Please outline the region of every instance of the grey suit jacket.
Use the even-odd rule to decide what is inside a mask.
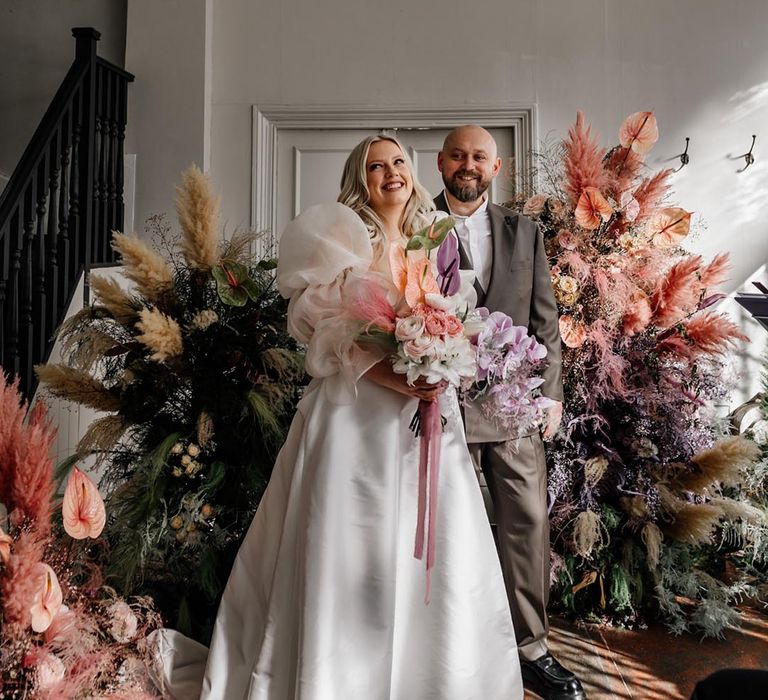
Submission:
[[[558,401],[563,401],[561,370],[561,342],[556,301],[554,297],[542,234],[533,222],[511,210],[489,202],[488,209],[492,233],[493,256],[490,280],[485,294],[478,293],[478,306],[485,306],[491,311],[500,311],[510,316],[516,325],[525,326],[547,349],[547,366],[543,374],[544,382],[541,388],[543,395]],[[468,442],[498,442],[517,436],[503,434],[490,422],[483,418],[478,409],[467,405],[465,418]],[[443,192],[433,200],[438,210],[450,212]],[[468,256],[460,243],[461,269],[471,269]]]

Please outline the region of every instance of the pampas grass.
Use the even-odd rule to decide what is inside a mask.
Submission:
[[[138,313],[138,306],[116,280],[98,275],[92,275],[89,280],[91,289],[99,302],[118,322],[125,324],[132,321]]]
[[[690,544],[711,544],[713,531],[723,515],[723,509],[719,506],[711,503],[695,504],[681,501],[676,508],[673,521],[663,528],[673,539]]]
[[[700,493],[706,488],[715,483],[730,486],[738,485],[743,479],[745,470],[758,460],[761,452],[759,446],[749,440],[738,435],[720,440],[710,449],[698,453],[690,459],[696,470],[677,474],[672,483],[681,490]]]
[[[173,274],[170,266],[166,260],[150,248],[138,236],[114,232],[112,246],[119,254],[123,263],[125,276],[134,282],[139,293],[151,301],[156,302],[173,287]]]
[[[654,323],[661,328],[669,328],[695,309],[700,297],[701,287],[698,274],[702,261],[701,256],[691,256],[682,259],[672,266],[657,285],[652,297],[652,306],[654,314]]]
[[[219,262],[218,248],[219,241],[218,232],[218,216],[219,204],[218,199],[213,196],[208,179],[196,166],[192,166],[182,174],[182,185],[178,189],[176,207],[183,234],[181,246],[184,257],[191,267],[208,270]]]
[[[720,253],[713,260],[700,271],[700,284],[705,289],[722,284],[727,280],[731,267],[729,259],[730,257],[728,253]]]
[[[590,557],[594,549],[601,546],[606,542],[602,532],[603,528],[600,515],[589,509],[578,514],[575,520],[573,531],[573,542],[576,552],[581,556],[586,559]]]
[[[565,177],[564,187],[571,201],[571,206],[575,207],[585,187],[595,187],[601,190],[606,183],[606,178],[602,160],[606,152],[591,135],[591,126],[585,126],[583,114],[580,110],[577,114],[576,123],[569,129],[568,138],[564,143],[565,151],[564,165]]]
[[[120,408],[120,400],[118,394],[107,387],[88,373],[62,364],[35,365],[35,370],[40,380],[53,395],[63,399],[88,406],[99,411],[114,412]]]
[[[644,526],[641,535],[641,539],[646,548],[647,560],[649,569],[657,569],[660,559],[661,545],[663,538],[663,534],[657,525],[652,522],[647,522]]]
[[[151,358],[159,362],[164,362],[181,354],[183,350],[181,328],[175,320],[156,309],[143,309],[140,314],[140,320],[135,326],[140,332],[137,339],[152,351]]]
[[[658,172],[649,178],[644,179],[634,192],[633,195],[639,206],[639,212],[635,220],[635,225],[639,225],[650,219],[656,212],[670,189],[669,179],[673,171],[669,168]]]
[[[678,331],[660,340],[657,347],[660,352],[671,352],[685,358],[692,359],[699,356],[706,356],[723,355],[740,340],[747,341],[748,337],[743,334],[737,325],[724,316],[710,312],[700,314],[681,324]]]
[[[93,452],[104,453],[113,448],[125,432],[129,425],[128,421],[118,414],[112,414],[93,421],[86,432],[77,443],[76,452],[81,458]]]

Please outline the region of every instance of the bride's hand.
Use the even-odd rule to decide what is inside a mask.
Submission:
[[[429,384],[422,378],[418,379],[413,386],[409,385],[405,375],[396,373],[392,369],[391,363],[388,359],[384,359],[372,367],[365,375],[368,379],[380,385],[405,395],[427,401],[435,401],[446,389],[448,385],[446,381],[442,381],[436,384]]]

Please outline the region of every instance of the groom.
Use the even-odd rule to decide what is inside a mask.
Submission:
[[[517,446],[511,436],[499,432],[475,407],[468,406],[465,413],[467,439],[474,462],[483,470],[494,504],[501,562],[516,633],[525,685],[546,699],[581,700],[585,697],[579,680],[550,654],[547,647],[550,547],[547,502],[547,476],[543,440],[551,439],[558,429],[562,414],[561,351],[558,318],[542,236],[533,222],[488,200],[487,189],[502,166],[492,134],[477,125],[466,125],[450,131],[437,158],[445,189],[434,201],[437,209],[448,213],[457,221],[455,229],[460,242],[461,268],[475,270],[478,305],[508,314],[516,325],[523,325],[546,346],[548,365],[543,375],[542,395],[555,400],[543,429],[521,437]]]

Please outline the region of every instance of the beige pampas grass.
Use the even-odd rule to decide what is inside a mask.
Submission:
[[[675,513],[673,522],[665,526],[665,531],[674,539],[691,544],[707,544],[711,542],[712,532],[723,515],[723,511],[721,507],[712,503],[696,504],[680,501]]]
[[[584,475],[586,483],[594,487],[602,478],[609,464],[608,460],[603,456],[588,458],[584,463]]]
[[[754,442],[740,436],[736,436],[723,439],[717,442],[711,449],[700,452],[692,458],[695,470],[689,471],[681,471],[674,476],[670,484],[680,490],[700,493],[708,487],[716,483],[733,486],[739,484],[743,478],[743,471],[760,459],[760,448]]]
[[[86,327],[65,336],[62,341],[62,355],[67,356],[69,365],[80,370],[89,371],[102,359],[107,351],[121,344],[120,342],[110,335],[96,328]]]
[[[658,566],[663,535],[658,526],[652,522],[647,522],[644,526],[641,535],[641,539],[646,547],[648,567],[655,570]]]
[[[246,262],[253,244],[264,237],[265,233],[254,231],[248,231],[236,234],[229,239],[223,242],[220,259],[224,260],[240,262]]]
[[[156,309],[145,309],[140,312],[140,318],[135,327],[141,332],[136,338],[153,352],[152,359],[162,362],[181,354],[183,350],[181,328],[175,320]]]
[[[120,408],[120,397],[86,372],[59,364],[35,365],[35,370],[40,380],[53,395],[61,398],[88,406],[99,411],[114,412]]]
[[[213,437],[214,433],[214,427],[212,419],[210,415],[203,411],[198,417],[196,426],[197,444],[204,449]]]
[[[164,258],[150,248],[136,235],[129,235],[118,232],[113,232],[112,246],[120,255],[123,263],[125,275],[135,283],[139,293],[154,302],[173,287],[173,274],[170,266]]]
[[[711,499],[711,503],[721,509],[724,517],[731,522],[739,520],[746,523],[757,524],[768,524],[768,516],[758,508],[745,501],[739,501],[729,498],[718,498]]]
[[[98,302],[105,307],[115,320],[123,324],[133,321],[139,312],[137,307],[123,288],[113,279],[93,274],[90,278],[90,286]]]
[[[95,420],[78,442],[76,449],[78,456],[84,457],[93,452],[105,452],[111,449],[123,435],[129,424],[120,414],[113,414]]]
[[[192,268],[209,269],[219,262],[218,247],[219,243],[218,224],[219,200],[213,195],[208,179],[196,166],[192,166],[182,174],[182,184],[177,191],[176,207],[183,234],[181,246],[185,259]]]
[[[580,513],[576,518],[573,531],[573,543],[577,553],[586,559],[590,557],[594,548],[603,545],[605,541],[603,534],[603,526],[599,515],[592,511],[588,510]]]

